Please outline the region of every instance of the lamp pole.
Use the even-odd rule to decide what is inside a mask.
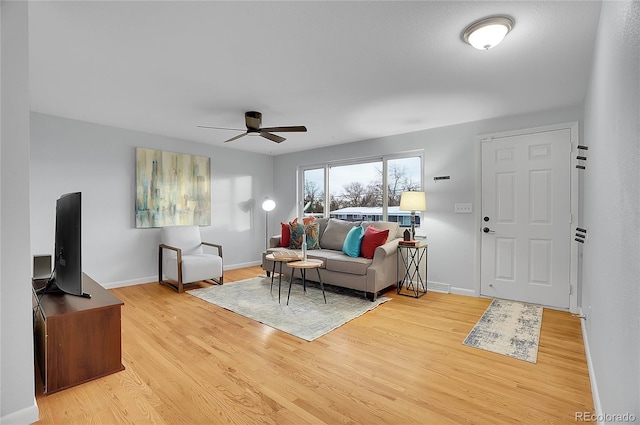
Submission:
[[[417,211],[413,210],[411,212],[411,240],[415,240],[415,222],[416,212]]]
[[[268,212],[273,210],[274,209],[276,205],[275,201],[269,198],[270,197],[265,197],[262,204],[262,208],[265,212],[265,249],[269,248],[268,244],[269,240],[268,227]]]

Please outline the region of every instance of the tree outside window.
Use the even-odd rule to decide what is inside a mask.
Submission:
[[[304,204],[303,211],[304,215],[312,215],[318,217],[324,217],[325,194],[324,185],[324,168],[312,169],[304,170]]]

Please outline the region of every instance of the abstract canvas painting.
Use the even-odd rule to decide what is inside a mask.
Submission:
[[[211,181],[210,158],[206,157],[136,147],[136,228],[146,228],[179,225],[194,225],[207,226],[211,224]]]

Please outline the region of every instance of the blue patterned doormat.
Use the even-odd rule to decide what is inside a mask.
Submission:
[[[537,363],[538,344],[539,340],[543,309],[542,306],[506,300],[494,299],[478,322],[464,340],[463,344],[469,346],[511,357],[533,363]]]

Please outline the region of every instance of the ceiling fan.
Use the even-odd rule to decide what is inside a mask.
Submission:
[[[252,111],[247,111],[245,115],[246,132],[226,140],[224,143],[233,141],[247,135],[257,135],[265,138],[277,143],[280,143],[287,139],[271,133],[274,132],[306,132],[307,128],[304,126],[293,126],[273,127],[261,128],[262,115],[260,112]],[[244,131],[241,129],[237,129],[206,126],[198,125],[197,127],[203,128],[229,130]]]

